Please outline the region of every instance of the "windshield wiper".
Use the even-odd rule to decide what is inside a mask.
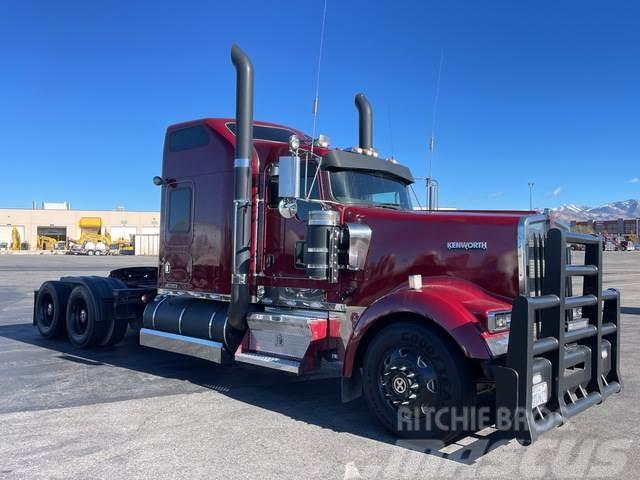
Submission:
[[[383,208],[387,208],[397,210],[401,209],[401,205],[394,203],[374,203],[374,205],[379,206]]]

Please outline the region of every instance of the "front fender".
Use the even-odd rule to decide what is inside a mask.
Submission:
[[[475,359],[490,359],[490,353],[482,336],[483,326],[480,320],[490,310],[511,309],[511,303],[493,296],[470,282],[449,277],[424,277],[422,289],[412,290],[405,284],[378,300],[363,311],[356,323],[347,345],[343,367],[343,376],[350,377],[363,339],[373,326],[391,315],[406,314],[422,317],[436,323],[458,344],[465,356]]]

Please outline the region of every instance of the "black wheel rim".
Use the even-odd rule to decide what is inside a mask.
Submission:
[[[400,347],[389,352],[382,361],[380,370],[379,383],[380,392],[391,409],[397,410],[401,408],[405,411],[415,415],[423,416],[440,403],[438,379],[436,371],[428,357],[422,353],[408,348]]]
[[[47,327],[47,328],[51,326],[54,320],[55,310],[52,296],[48,293],[44,293],[40,305],[40,315],[39,315],[42,326]]]
[[[70,315],[71,325],[73,330],[75,334],[79,335],[83,335],[87,330],[89,322],[89,315],[87,306],[86,302],[82,299],[78,298],[72,304],[70,310]]]

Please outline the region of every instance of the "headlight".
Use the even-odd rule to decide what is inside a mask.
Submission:
[[[504,331],[510,329],[511,317],[511,311],[494,311],[488,313],[487,329],[492,333]]]
[[[290,136],[288,141],[289,147],[290,148],[292,152],[294,152],[298,150],[300,146],[300,140],[298,136],[294,134]]]
[[[320,147],[327,148],[328,148],[330,143],[330,139],[327,135],[320,134],[317,140],[316,141],[316,145]]]

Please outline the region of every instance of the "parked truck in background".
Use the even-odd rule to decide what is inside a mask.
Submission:
[[[495,426],[512,432],[524,444],[622,389],[619,367],[619,293],[602,289],[602,243],[596,236],[571,232],[547,216],[517,211],[413,211],[407,191],[414,179],[408,168],[380,157],[373,145],[372,108],[362,93],[355,97],[359,115],[359,146],[349,149],[333,149],[290,127],[253,120],[253,68],[248,57],[235,45],[230,55],[237,72],[235,119],[207,118],[170,126],[166,132],[162,172],[153,182],[161,188],[161,232],[158,268],[128,268],[115,270],[107,277],[66,277],[44,283],[35,294],[34,323],[45,338],[66,334],[74,345],[84,348],[117,344],[130,324],[140,326],[140,345],[224,363],[236,362],[301,375],[316,371],[325,361],[342,364],[342,399],[347,402],[362,395],[385,428],[399,436],[453,439],[463,427],[446,421],[475,406],[478,391],[495,391],[495,411],[507,412],[507,422]],[[585,263],[570,264],[569,245],[584,245]],[[573,295],[571,278],[583,276],[582,291]],[[440,414],[441,423],[430,421]]]

